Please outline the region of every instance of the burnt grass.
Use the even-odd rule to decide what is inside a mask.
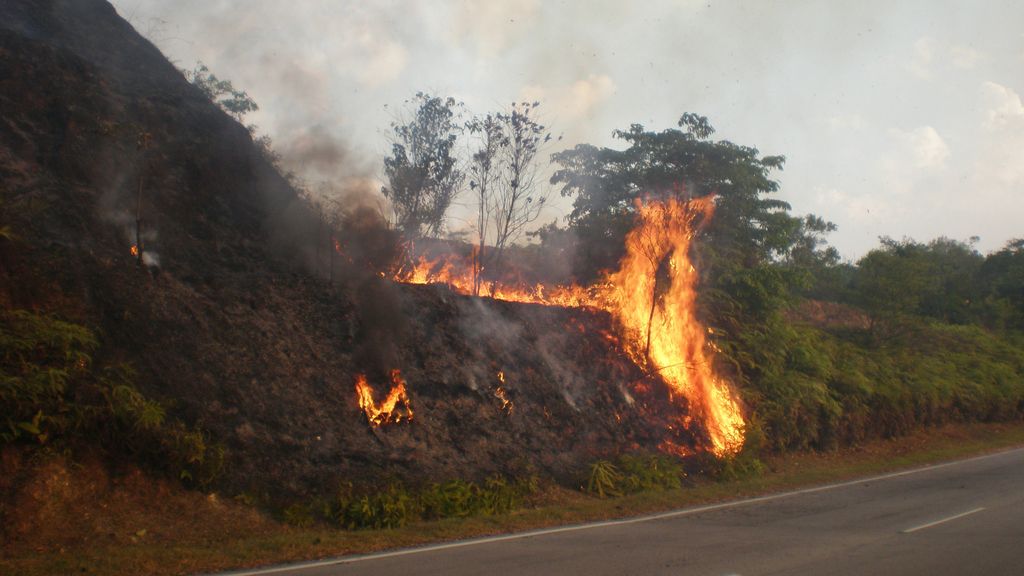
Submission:
[[[690,448],[700,443],[700,432],[669,429],[681,410],[670,403],[663,383],[646,375],[615,345],[610,317],[593,311],[507,303],[456,295],[442,286],[400,286],[347,268],[329,283],[318,264],[316,217],[255,144],[248,130],[209,101],[103,0],[14,0],[0,3],[0,218],[19,239],[0,242],[0,306],[45,312],[97,329],[103,344],[98,362],[127,362],[136,369],[139,390],[163,403],[174,417],[199,426],[227,448],[227,464],[218,486],[227,492],[252,494],[276,502],[333,492],[341,481],[367,486],[394,479],[413,484],[453,478],[479,479],[492,474],[539,474],[570,483],[593,460],[628,451],[653,450],[667,439]],[[356,374],[366,373],[380,400],[388,392],[391,369],[399,369],[408,383],[413,422],[370,427],[358,406],[354,388]],[[140,186],[144,250],[159,257],[159,267],[140,266],[131,255]],[[496,395],[501,371],[511,410]]]

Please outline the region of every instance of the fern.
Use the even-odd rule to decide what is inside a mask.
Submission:
[[[609,461],[605,460],[599,460],[591,465],[589,479],[585,490],[589,493],[594,494],[601,498],[620,495],[621,491],[617,488],[622,477],[617,467]]]

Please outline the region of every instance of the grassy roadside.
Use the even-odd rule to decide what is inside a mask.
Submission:
[[[342,555],[463,538],[634,515],[797,488],[934,463],[1024,445],[1024,423],[956,425],[827,453],[801,453],[768,460],[763,476],[726,482],[699,481],[693,486],[677,490],[643,493],[604,500],[551,485],[536,496],[530,507],[502,516],[422,522],[399,529],[372,531],[348,531],[327,527],[297,528],[281,524],[238,504],[191,492],[144,485],[146,479],[137,479],[136,486],[124,482],[88,502],[95,520],[88,530],[102,532],[97,526],[109,528],[108,534],[64,534],[54,548],[42,543],[2,546],[0,573],[32,575],[53,574],[186,574]],[[61,522],[61,514],[82,514],[81,510],[66,506],[43,514],[66,532],[74,523]],[[41,539],[52,541],[41,527]]]

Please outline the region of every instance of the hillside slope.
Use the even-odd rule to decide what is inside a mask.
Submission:
[[[137,369],[139,389],[170,406],[174,415],[204,428],[227,447],[229,460],[222,488],[288,497],[329,490],[344,480],[363,484],[388,477],[422,480],[532,471],[567,478],[598,455],[626,449],[653,448],[668,440],[687,447],[698,442],[688,432],[670,432],[665,385],[646,377],[613,343],[608,316],[591,312],[495,302],[457,296],[442,288],[401,286],[352,270],[335,286],[307,272],[316,221],[286,181],[264,159],[245,128],[212,104],[103,0],[11,0],[0,6],[0,216],[20,240],[0,243],[0,306],[45,311],[99,329],[105,361],[127,361]],[[408,384],[414,420],[372,428],[360,409],[353,385],[364,372],[380,400],[387,393],[390,370],[399,369]],[[148,265],[140,267],[131,253],[138,215]]]

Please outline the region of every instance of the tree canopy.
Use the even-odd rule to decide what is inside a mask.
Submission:
[[[792,243],[792,235],[800,224],[786,213],[789,204],[768,196],[778,190],[778,183],[771,178],[772,171],[781,169],[784,163],[783,156],[762,156],[757,149],[711,138],[715,130],[705,117],[688,113],[681,116],[677,128],[653,132],[636,123],[628,129],[615,131],[613,136],[629,144],[623,151],[584,144],[553,155],[553,159],[559,166],[551,181],[561,186],[561,195],[575,197],[569,222],[580,237],[583,251],[578,272],[584,279],[613,266],[621,255],[622,238],[631,226],[635,202],[638,198],[674,195],[688,198],[714,194],[718,195],[715,219],[705,232],[715,240],[704,245],[720,255],[736,261],[752,264],[785,252]]]
[[[381,190],[392,204],[395,226],[411,239],[425,235],[438,236],[444,225],[446,212],[461,189],[465,175],[459,167],[455,145],[461,130],[458,117],[459,104],[452,97],[442,98],[419,92],[410,102],[414,108],[411,118],[392,123],[391,154],[383,161],[387,183]]]

